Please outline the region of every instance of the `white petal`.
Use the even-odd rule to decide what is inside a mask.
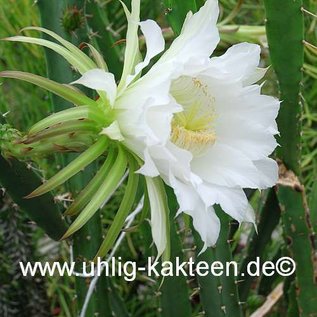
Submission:
[[[207,248],[215,245],[219,236],[221,224],[219,219],[215,213],[214,209],[211,207],[207,208],[206,209],[202,203],[199,207],[198,205],[195,210],[185,211],[184,212],[192,217],[193,221],[193,225],[195,229],[200,235],[201,238],[204,243],[204,245],[200,253],[203,253]]]
[[[130,139],[137,138],[143,141],[147,146],[151,146],[161,144],[165,144],[169,138],[171,128],[170,123],[172,119],[173,113],[181,110],[181,108],[175,105],[169,94],[171,79],[169,72],[161,73],[149,73],[127,87],[123,94],[116,99],[115,107],[116,111],[117,119],[120,124],[124,137]]]
[[[199,186],[199,192],[206,205],[210,205],[219,204],[223,210],[225,212],[240,223],[243,222],[248,222],[255,223],[255,217],[254,212],[248,201],[248,200],[243,190],[239,188],[231,188],[220,186],[212,185],[205,183]]]
[[[240,43],[229,48],[226,53],[219,57],[215,57],[211,59],[211,64],[209,72],[213,73],[218,72],[223,76],[227,76],[233,78],[238,78],[243,82],[248,83],[253,80],[251,78],[259,80],[261,78],[260,75],[264,75],[265,71],[261,72],[257,69],[260,59],[260,54],[261,50],[259,45],[247,43]]]
[[[239,150],[252,160],[256,160],[265,158],[273,152],[277,145],[277,143],[271,132],[266,129],[265,130],[261,124],[256,124],[246,118],[242,117],[237,110],[237,114],[229,114],[226,116],[219,116],[216,127],[217,141]],[[260,116],[257,121],[261,122]],[[259,107],[262,105],[254,105]]]
[[[269,188],[273,186],[277,183],[278,179],[278,167],[277,162],[270,158],[265,158],[267,159],[257,160],[259,161],[254,161],[254,164],[258,170],[259,174],[260,174],[261,186],[260,188]]]
[[[153,178],[146,177],[146,181],[151,210],[151,221],[150,219],[153,240],[156,246],[158,253],[158,257],[163,253],[166,247],[167,241],[167,207],[163,197],[161,189],[157,179]]]
[[[191,164],[193,172],[209,183],[216,184],[221,186],[251,188],[258,188],[260,184],[259,175],[258,171],[251,160],[241,152],[224,144],[215,143],[202,157],[194,157]]]
[[[251,125],[261,126],[263,130],[270,132],[272,134],[278,133],[275,120],[277,116],[280,107],[280,103],[276,98],[269,96],[261,95],[261,86],[255,85],[244,87],[240,84],[238,88],[235,83],[231,83],[227,80],[221,80],[209,77],[203,77],[204,82],[206,82],[211,95],[215,97],[215,112],[217,113],[217,117],[214,124],[216,124],[222,120],[226,121],[228,117],[237,118],[235,126],[239,125],[240,120],[246,121],[251,123]],[[222,92],[226,90],[226,94]],[[227,127],[230,130],[229,124]]]
[[[148,108],[145,114],[146,118],[145,119],[150,131],[149,132],[153,138],[156,138],[160,144],[166,144],[170,137],[171,131],[171,124],[174,113],[179,111],[182,109],[177,105],[171,103],[165,106],[159,106],[155,107],[155,106]]]
[[[113,74],[105,71],[101,69],[92,69],[83,74],[82,77],[75,81],[70,84],[80,84],[92,89],[103,91],[105,91],[109,100],[110,104],[113,105],[116,98],[117,88],[114,76]]]
[[[146,42],[147,50],[146,55],[144,61],[136,65],[134,74],[127,77],[126,85],[127,85],[131,82],[140,74],[143,69],[149,65],[151,59],[163,51],[165,47],[165,42],[162,33],[161,29],[155,21],[151,20],[147,20],[139,23]]]
[[[159,176],[160,173],[159,172],[149,153],[148,147],[147,149],[146,147],[143,154],[144,164],[137,172],[145,176],[152,177]]]
[[[245,86],[251,85],[255,83],[256,83],[263,78],[268,70],[268,68],[262,68],[258,67],[247,77],[243,80],[244,87]]]
[[[208,58],[214,50],[219,41],[219,33],[216,25],[219,13],[218,0],[207,0],[197,13],[193,14],[189,13],[187,16],[180,35],[176,38],[169,48],[159,61],[159,63],[166,62],[167,60],[175,58],[179,63],[183,63],[189,60],[193,60],[201,58]]]
[[[220,230],[220,222],[214,211],[213,207],[206,207],[203,201],[199,196],[197,192],[194,187],[190,184],[186,184],[182,181],[178,180],[172,175],[170,175],[170,183],[174,190],[178,202],[180,207],[178,213],[183,212],[189,215],[193,218],[193,224],[196,231],[200,234],[201,238],[204,243],[204,246],[201,252],[205,251],[207,247],[214,246],[218,238]]]
[[[140,0],[132,0],[131,7],[132,8],[131,13],[129,11],[124,3],[125,2],[120,1],[124,9],[128,23],[128,26],[126,38],[126,45],[123,70],[120,82],[118,89],[120,93],[126,86],[126,80],[129,75],[131,75],[135,66],[138,62],[138,58],[140,53],[139,50],[139,45],[138,30],[140,19]]]
[[[198,194],[194,188],[191,184],[186,184],[186,183],[175,178],[174,174],[170,174],[169,177],[169,183],[172,188],[173,188],[179,204],[180,209],[179,207],[180,212],[185,211],[192,210],[192,211],[196,209],[196,205],[201,207],[202,201]]]
[[[269,131],[270,133],[274,134],[278,134],[277,126],[275,120],[278,114],[280,107],[280,102],[278,99],[271,96],[263,95],[260,94],[260,86],[252,85],[254,86],[245,87],[241,94],[241,100],[239,103],[239,114],[244,117],[248,120],[255,122],[259,124]]]
[[[103,130],[99,133],[106,135],[111,139],[119,141],[123,141],[124,139],[124,138],[121,132],[120,127],[117,121],[115,121],[112,123],[107,127],[102,129]]]

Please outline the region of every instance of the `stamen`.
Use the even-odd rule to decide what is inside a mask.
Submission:
[[[201,155],[209,146],[214,144],[216,140],[216,136],[214,132],[202,131],[192,131],[187,129],[183,127],[172,125],[171,141],[176,145],[191,152],[195,156]]]

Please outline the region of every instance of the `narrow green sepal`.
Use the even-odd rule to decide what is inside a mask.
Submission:
[[[62,184],[70,178],[79,172],[95,160],[104,153],[110,141],[107,138],[101,137],[96,143],[83,153],[76,158],[68,165],[60,171],[49,180],[39,187],[25,198],[32,198],[46,193],[54,189],[58,186]]]
[[[17,71],[0,71],[0,77],[8,78],[12,78],[25,81],[34,84],[51,92],[71,102],[76,105],[90,105],[97,108],[97,103],[93,100],[81,93],[77,90],[69,86],[58,83],[46,78],[33,74],[25,72]]]
[[[113,194],[121,180],[125,172],[127,164],[126,154],[120,146],[119,149],[118,156],[115,162],[108,175],[85,208],[81,212],[61,239],[65,239],[77,231],[86,224],[89,220],[108,198]]]
[[[135,173],[137,169],[137,164],[131,157],[129,160],[129,176],[127,186],[122,201],[114,219],[103,242],[98,251],[94,259],[95,262],[98,257],[102,258],[109,252],[120,233],[124,225],[126,218],[131,210],[133,206],[135,199],[137,191],[139,179],[139,174]]]
[[[64,213],[65,216],[73,216],[80,212],[88,203],[101,185],[108,174],[115,160],[117,153],[115,149],[111,148],[108,153],[107,158],[100,169],[84,189],[80,193],[73,202]]]

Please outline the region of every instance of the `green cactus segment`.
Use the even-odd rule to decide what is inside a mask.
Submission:
[[[62,24],[66,32],[70,33],[74,32],[79,29],[84,25],[85,21],[85,19],[83,9],[78,9],[77,6],[73,6],[66,8],[66,9],[63,14],[62,20]]]
[[[62,37],[69,40],[71,39],[65,31],[62,25],[61,20],[64,12],[67,7],[73,5],[72,1],[58,1],[42,0],[38,0],[37,2],[39,9],[41,20],[41,25],[45,28],[49,30],[53,31]],[[49,49],[45,49],[46,60],[48,76],[51,80],[57,81],[63,83],[71,83],[74,79],[72,70],[67,61],[53,51]],[[58,111],[66,109],[72,106],[70,103],[56,95],[51,95],[51,99],[54,111]],[[43,38],[49,39],[50,37],[48,35],[44,34]]]
[[[222,300],[224,305],[223,310],[227,316],[233,316],[235,317],[242,316],[242,312],[240,300],[238,292],[237,281],[237,277],[232,273],[236,273],[231,265],[229,277],[224,274],[220,276]],[[221,210],[219,206],[216,206],[215,209],[219,218],[221,222],[221,228],[220,235],[217,242],[215,250],[218,261],[222,261],[224,265],[231,262],[233,260],[232,257],[231,247],[229,237],[231,218]]]
[[[76,262],[75,268],[77,272],[82,272],[82,262],[89,263],[98,249],[101,241],[102,232],[100,222],[100,214],[96,213],[84,227],[73,236],[74,261]],[[105,275],[101,275],[91,298],[86,312],[86,316],[97,316],[112,317],[112,316],[109,298],[109,292],[107,283],[108,279]],[[86,297],[87,292],[89,285],[89,279],[81,277],[76,277],[76,293],[77,299],[76,299],[78,310],[81,310]]]
[[[107,176],[103,181],[103,182],[89,202],[72,224],[68,230],[63,237],[64,239],[71,235],[85,225],[87,222],[103,204],[103,203],[109,199],[116,189],[120,182],[125,172],[127,164],[126,154],[123,149],[119,148],[118,156]]]
[[[137,191],[139,180],[139,174],[135,173],[137,169],[137,165],[135,161],[130,158],[129,163],[129,176],[127,184],[124,195],[119,208],[113,221],[102,244],[99,249],[95,257],[95,261],[98,257],[102,258],[109,252],[119,235],[124,225],[126,219],[133,206],[135,199]]]
[[[97,103],[93,100],[69,86],[63,85],[46,78],[33,74],[25,72],[15,71],[4,71],[0,73],[0,77],[8,78],[12,78],[25,81],[34,84],[51,92],[59,96],[76,105],[89,105],[97,108]]]
[[[43,184],[26,197],[28,198],[32,198],[46,193],[54,189],[58,186],[62,184],[70,178],[78,173],[83,169],[94,161],[105,152],[109,144],[109,140],[105,137],[99,139],[96,143],[83,153],[80,155],[50,179]]]
[[[205,276],[198,276],[198,280],[200,287],[200,292],[202,303],[206,316],[211,317],[224,316],[235,317],[242,316],[242,311],[237,286],[235,267],[231,265],[229,268],[230,272],[229,276],[222,275],[218,277],[214,276],[210,273]],[[208,263],[220,262],[223,266],[223,270],[227,270],[226,263],[230,263],[232,260],[232,255],[229,238],[230,224],[230,217],[225,214],[220,208],[219,206],[216,206],[216,211],[221,223],[221,231],[215,248],[210,248],[203,253],[197,256],[197,263],[200,261],[205,261]],[[196,232],[194,236],[197,247],[197,251],[198,253],[203,245]],[[216,269],[215,272],[219,272]]]
[[[254,279],[255,278],[247,274],[247,265],[257,257],[262,255],[264,251],[266,246],[271,239],[272,234],[279,222],[281,213],[275,191],[271,189],[268,194],[266,201],[260,213],[260,218],[257,227],[257,232],[254,231],[248,244],[247,256],[244,258],[240,268],[240,274],[239,293],[241,301],[246,301],[248,295],[250,290],[251,285]]]
[[[225,316],[223,309],[224,305],[222,299],[221,283],[219,277],[209,274],[205,276],[198,275],[197,277],[199,286],[200,302],[201,300],[204,316],[209,317],[221,317]],[[196,263],[200,262],[213,263],[210,261],[215,261],[216,257],[216,253],[214,248],[209,248],[204,252],[200,254],[199,253],[202,248],[204,244],[201,239],[198,233],[192,228],[195,242],[196,246],[196,250],[197,258]]]
[[[300,316],[317,316],[316,304],[317,302],[317,270],[316,251],[314,233],[310,222],[309,213],[304,190],[298,182],[296,185],[296,190],[290,186],[279,186],[277,192],[280,204],[284,229],[285,239],[288,247],[289,253],[296,263],[296,280],[297,298]]]
[[[179,276],[176,276],[176,272],[174,268],[173,276],[168,276],[164,278],[160,291],[161,293],[160,301],[161,307],[161,317],[173,317],[177,316],[188,317],[192,316],[191,306],[189,299],[189,289],[188,289],[186,277],[180,272]],[[176,261],[184,262],[184,255],[181,240],[177,232],[177,226],[175,222],[175,217],[178,206],[176,198],[170,187],[166,189],[170,212],[170,235],[171,251],[170,260],[175,267]]]
[[[313,228],[314,231],[317,232],[317,181],[315,181],[315,183],[312,189],[309,202],[309,207],[311,214],[311,221]]]
[[[287,317],[297,317],[299,316],[298,303],[297,305],[296,294],[296,285],[294,279],[290,284],[288,288],[287,295]]]
[[[295,283],[298,306],[300,316],[316,316],[317,285],[316,266],[316,251],[314,235],[304,189],[299,180],[300,170],[299,166],[300,152],[300,136],[301,128],[300,121],[301,113],[300,94],[304,49],[303,45],[304,35],[304,19],[302,9],[303,2],[299,0],[289,0],[281,2],[272,0],[266,0],[265,4],[267,15],[267,32],[273,67],[276,72],[280,85],[282,103],[278,121],[281,136],[279,142],[281,146],[277,152],[281,161],[279,183],[277,194],[282,214],[282,220],[284,228],[284,233],[290,256],[295,260],[297,266]]]
[[[126,306],[118,291],[110,278],[107,280],[108,286],[108,294],[112,312],[112,316],[121,317],[129,317],[131,316],[128,311]]]
[[[32,200],[28,200],[24,198],[30,189],[39,186],[41,182],[40,178],[29,168],[23,163],[13,159],[9,161],[6,160],[0,155],[0,182],[11,197],[20,208],[26,212],[31,219],[49,235],[53,239],[58,241],[67,229],[66,223],[62,218],[59,210],[54,202],[54,197],[50,194],[43,195]]]
[[[95,176],[80,193],[73,202],[64,213],[65,216],[73,216],[77,214],[85,207],[102,184],[104,180],[107,176],[116,158],[117,153],[115,149],[110,148],[106,159],[102,166],[98,171]]]
[[[89,32],[93,35],[92,40],[98,47],[101,52],[106,59],[109,69],[115,76],[118,80],[122,70],[122,63],[120,60],[120,51],[116,45],[115,47],[115,40],[112,35],[110,28],[111,24],[108,18],[107,13],[107,6],[114,5],[111,2],[107,4],[106,9],[101,7],[98,1],[94,0],[86,3],[86,12],[88,28]],[[100,66],[100,63],[97,62],[98,59],[95,58],[96,63]]]
[[[278,124],[280,135],[278,142],[281,146],[277,150],[278,155],[288,169],[292,170],[299,175],[300,145],[300,132],[301,128],[300,119],[301,114],[300,95],[300,86],[302,79],[302,70],[304,55],[304,48],[303,44],[304,36],[304,19],[302,9],[302,0],[287,0],[283,1],[269,0],[264,0],[267,20],[266,26],[272,64],[277,75],[279,83],[282,103],[278,119]]]
[[[182,1],[184,0],[164,0],[163,2],[165,7],[165,11],[168,21],[172,28],[175,34],[178,35],[180,34],[183,24],[187,14],[189,11],[196,12],[197,10],[196,1],[194,0]]]

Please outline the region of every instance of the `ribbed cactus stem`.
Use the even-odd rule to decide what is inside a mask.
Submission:
[[[206,316],[211,317],[225,316],[232,317],[242,316],[242,310],[238,292],[237,278],[234,275],[232,270],[227,277],[225,273],[218,277],[214,276],[210,273],[206,276],[198,276],[198,281],[200,288],[200,294],[203,308]],[[221,222],[221,230],[219,238],[215,247],[209,249],[197,257],[197,261],[205,261],[208,263],[212,263],[219,260],[225,267],[227,262],[228,263],[232,261],[231,243],[229,239],[230,225],[230,218],[217,206],[217,214],[220,218]],[[195,241],[197,245],[197,252],[199,252],[202,246],[202,242],[197,233],[194,233]]]
[[[176,276],[176,272],[174,269],[174,276],[169,276],[164,278],[163,283],[160,289],[161,294],[160,299],[161,308],[160,312],[160,316],[165,317],[176,317],[174,316],[191,317],[192,315],[191,308],[189,298],[189,290],[186,281],[186,277],[183,275]],[[175,217],[178,207],[177,203],[176,198],[172,190],[169,187],[167,191],[170,213],[170,227],[171,249],[171,254],[170,261],[174,263],[174,267],[175,265],[177,257],[180,262],[185,260],[182,246],[181,241],[177,233],[177,225],[175,221]]]
[[[285,240],[290,255],[296,263],[296,275],[295,279],[296,295],[298,306],[299,316],[316,316],[317,306],[317,267],[315,237],[310,220],[310,214],[306,199],[305,189],[300,180],[300,168],[299,161],[301,154],[300,148],[301,136],[301,119],[302,109],[300,101],[300,95],[302,83],[302,69],[304,61],[304,18],[302,9],[303,5],[303,0],[286,0],[282,2],[271,0],[264,0],[267,18],[267,33],[272,63],[279,82],[280,92],[280,99],[283,100],[278,120],[280,134],[278,156],[281,161],[279,165],[279,180],[277,188],[277,196],[280,204]],[[288,316],[295,316],[290,311]]]
[[[280,219],[280,210],[278,202],[275,191],[271,189],[266,197],[266,201],[263,207],[260,212],[259,221],[257,225],[257,232],[254,230],[248,242],[248,247],[245,258],[244,258],[240,267],[240,275],[239,291],[240,297],[242,301],[246,301],[248,295],[250,291],[250,287],[254,279],[255,278],[247,274],[247,266],[250,261],[254,261],[257,257],[262,255],[267,244],[271,239],[272,234],[274,230],[278,224]]]
[[[74,235],[74,256],[80,272],[81,262],[93,259],[102,241],[101,223],[100,214],[98,211],[85,226]],[[76,6],[76,10],[80,10],[80,12],[84,12],[84,1],[62,1],[40,0],[38,2],[41,16],[42,26],[58,34],[68,40],[72,40],[71,36],[74,31],[65,30],[61,22],[67,11]],[[107,297],[108,292],[106,283],[105,276],[101,276],[97,284],[96,290],[91,298],[86,313],[87,316],[112,316],[111,311]],[[60,83],[69,83],[73,81],[73,74],[68,64],[60,57],[46,49],[46,54],[47,66],[49,78]],[[86,169],[84,173],[73,178],[69,185],[70,192],[75,196],[85,186],[91,177],[94,171]],[[85,279],[80,277],[76,277],[76,287],[78,310],[82,308],[89,285]],[[57,111],[63,110],[71,106],[68,102],[56,96],[52,96],[52,110]],[[86,32],[86,25],[81,26],[79,24],[76,33],[77,37],[73,36],[73,40],[76,39],[75,44],[89,41]],[[73,155],[69,155],[65,160],[66,162],[72,160]]]

